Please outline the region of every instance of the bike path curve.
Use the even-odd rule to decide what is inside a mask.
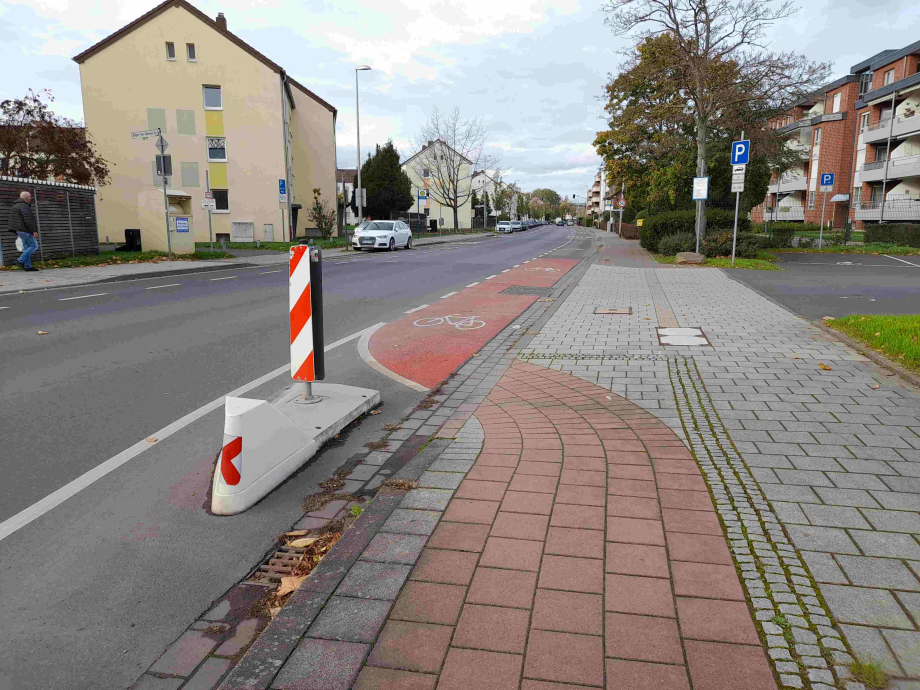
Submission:
[[[379,365],[399,376],[429,389],[435,387],[537,300],[541,296],[502,293],[512,286],[551,288],[570,270],[578,264],[577,260],[540,258],[527,263],[460,291],[425,308],[383,326],[371,336],[368,345],[369,353]]]

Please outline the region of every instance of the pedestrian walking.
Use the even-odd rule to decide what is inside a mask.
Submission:
[[[35,272],[40,270],[32,266],[31,257],[38,247],[38,233],[31,207],[31,194],[26,191],[22,191],[18,200],[12,206],[8,222],[8,230],[16,235],[22,244],[21,255],[16,261],[23,270]]]

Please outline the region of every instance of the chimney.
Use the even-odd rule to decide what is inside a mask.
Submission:
[[[223,12],[219,12],[216,19],[216,22],[219,28],[224,29],[222,30],[227,31],[227,24],[226,19]]]

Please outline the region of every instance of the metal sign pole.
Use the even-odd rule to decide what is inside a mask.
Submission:
[[[160,151],[162,163],[162,171],[164,207],[168,250],[168,260],[172,261],[171,241],[169,223],[169,208],[167,190],[166,160],[165,155],[166,146],[162,134],[162,130],[158,128],[158,134],[157,147]]]
[[[737,234],[739,210],[740,198],[740,192],[736,192],[736,202],[734,218],[733,240],[732,255],[732,266],[734,266],[736,255],[736,250]]]
[[[825,216],[825,212],[827,200],[827,193],[825,190],[823,198],[821,220],[821,225],[819,231],[819,248],[823,248],[823,232]]]

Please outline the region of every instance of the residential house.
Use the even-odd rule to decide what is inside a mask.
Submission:
[[[154,139],[132,139],[132,131],[161,129],[167,142],[173,174],[165,184],[174,245],[187,252],[192,240],[205,241],[209,238],[208,214],[200,205],[208,189],[217,204],[211,218],[215,237],[236,240],[290,240],[292,231],[312,225],[305,212],[295,213],[312,205],[315,187],[329,203],[335,205],[335,108],[287,74],[284,69],[230,31],[223,13],[212,19],[184,0],[168,0],[73,58],[80,66],[85,123],[103,157],[111,163],[112,181],[98,193],[100,235],[120,240],[126,228],[140,228],[144,249],[166,249],[162,177],[156,174]],[[286,185],[287,201],[280,198],[280,180]]]
[[[410,179],[413,197],[418,199],[418,190],[423,189],[428,191],[427,200],[409,210],[413,213],[419,212],[431,219],[437,219],[439,227],[446,229],[472,229],[472,161],[455,150],[442,140],[430,141],[418,152],[403,162],[402,167]],[[456,227],[453,208],[439,202],[439,198],[444,201],[453,198],[462,202],[457,211]]]

